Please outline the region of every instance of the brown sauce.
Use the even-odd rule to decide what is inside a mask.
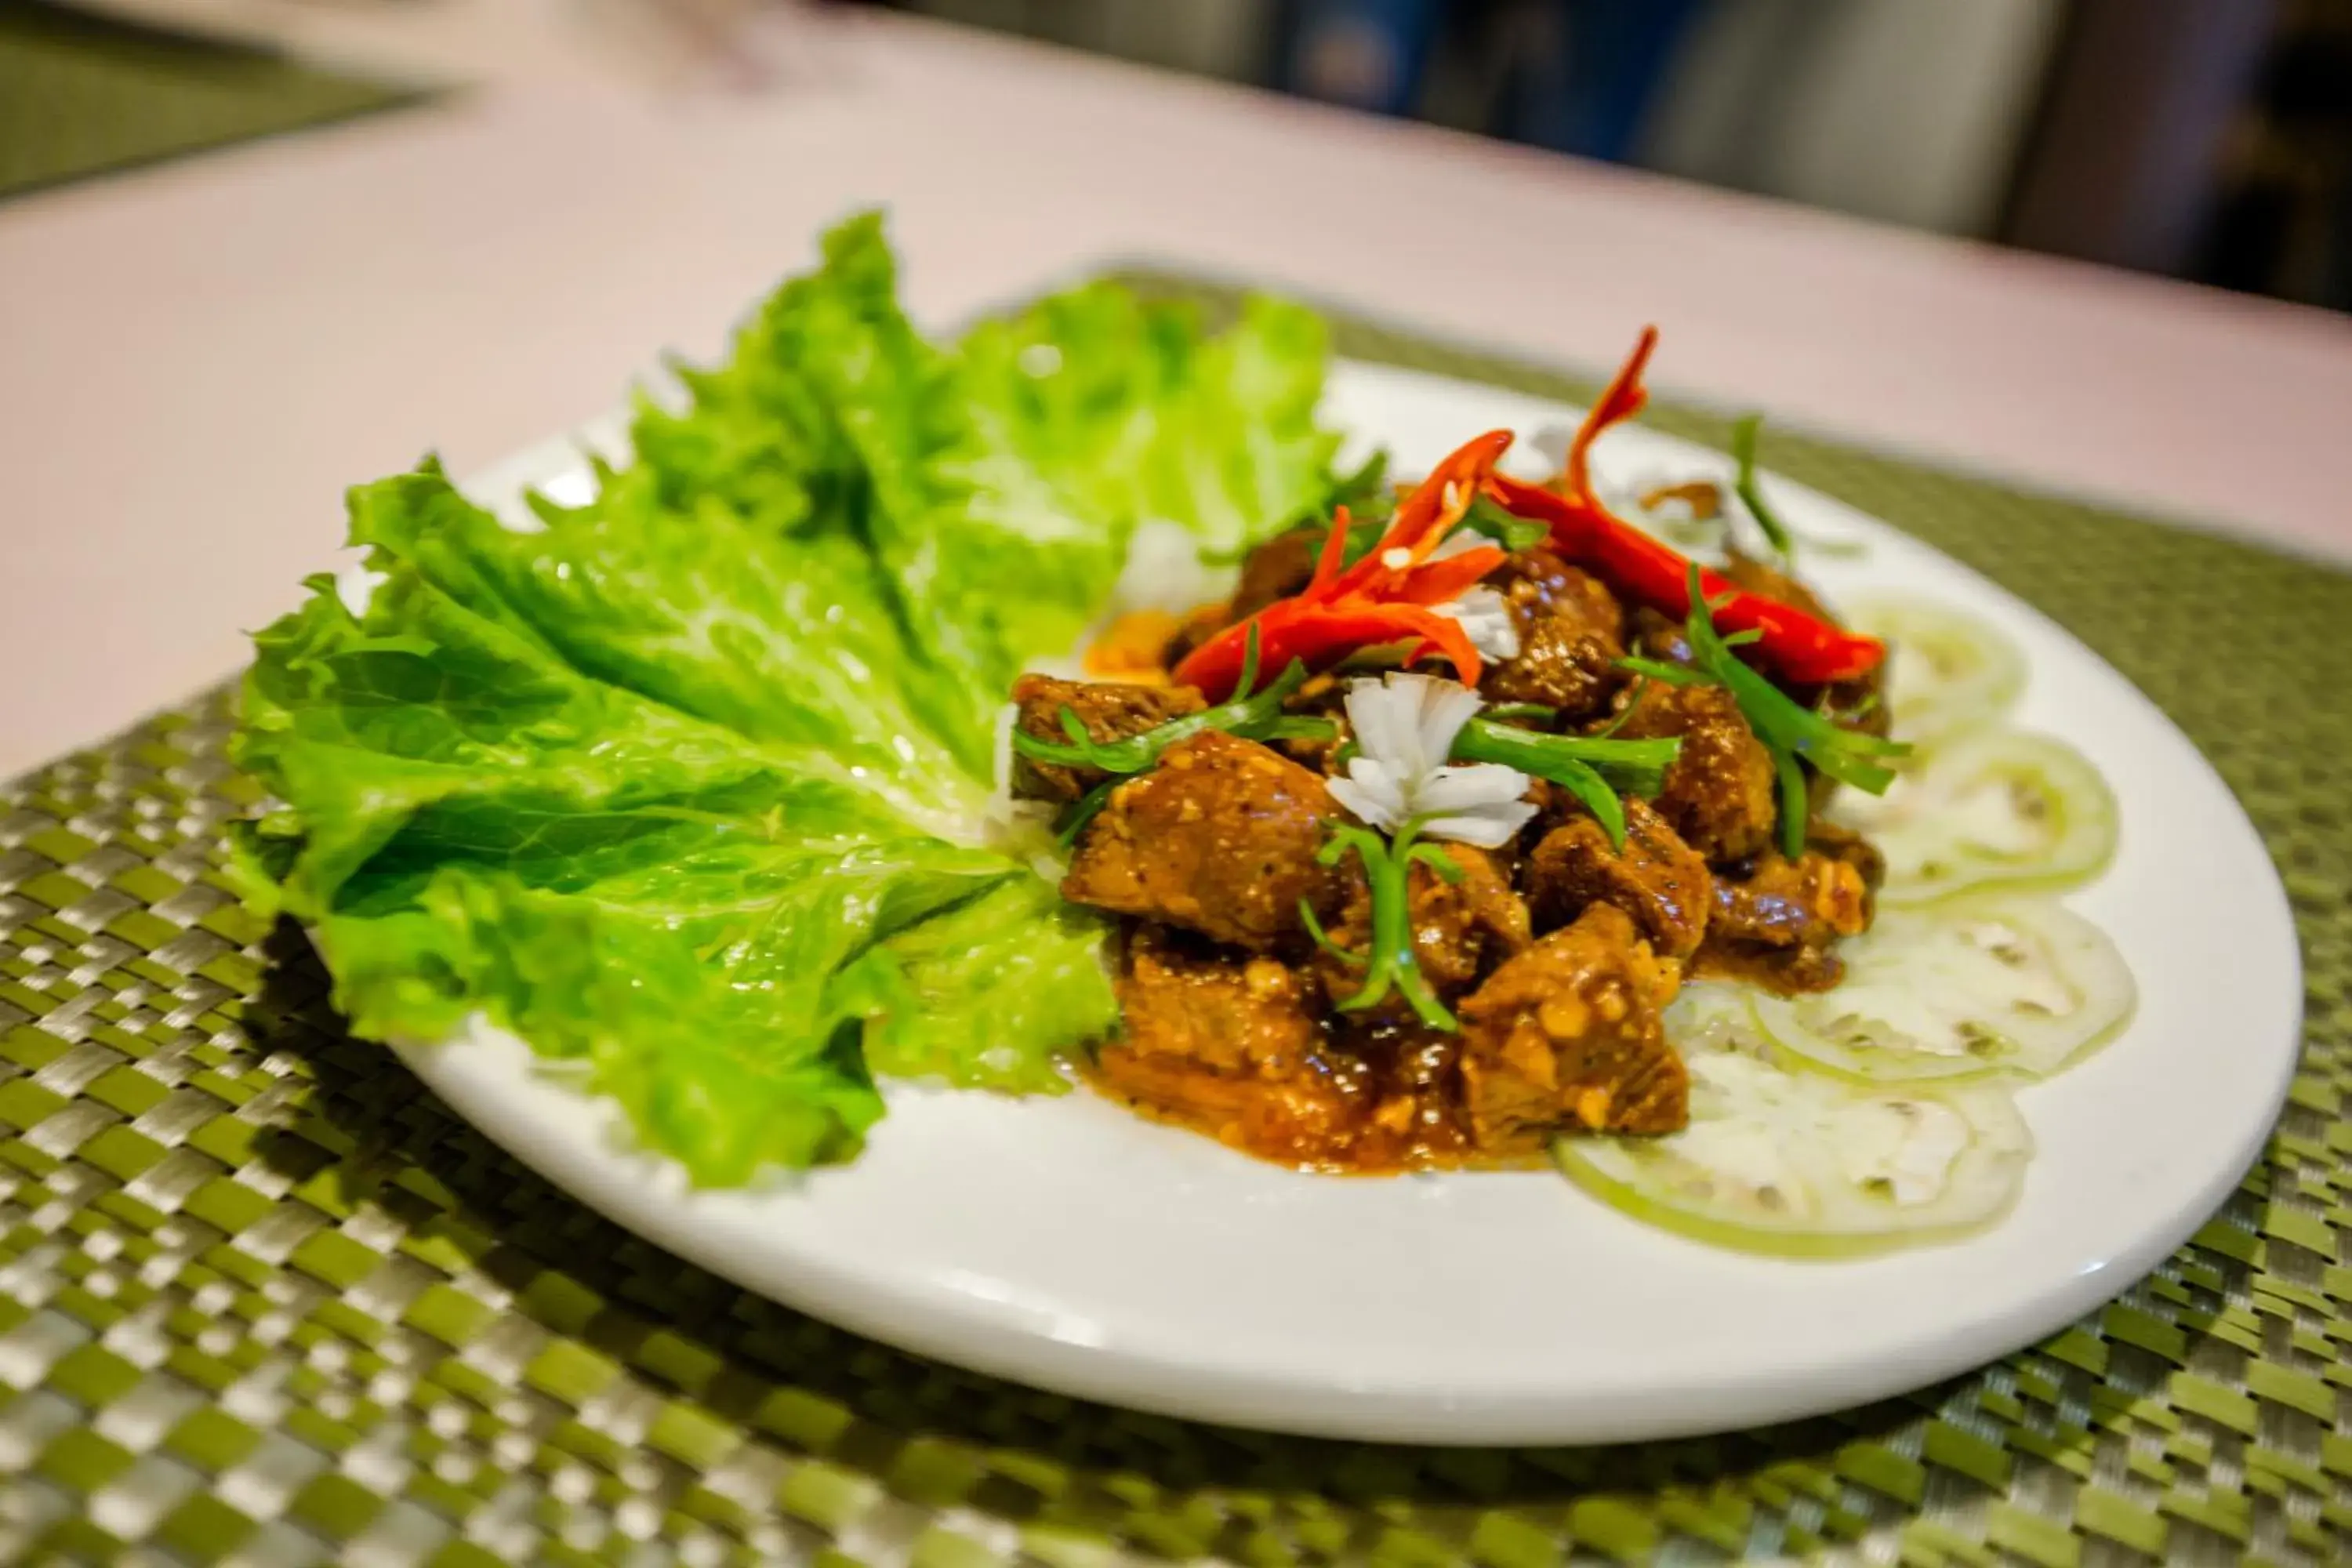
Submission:
[[[1276,1077],[1233,1077],[1108,1045],[1083,1066],[1091,1086],[1150,1120],[1183,1128],[1258,1159],[1306,1172],[1372,1175],[1450,1168],[1526,1168],[1540,1163],[1540,1145],[1504,1150],[1474,1147],[1460,1118],[1459,1038],[1425,1030],[1380,1026],[1349,1030],[1346,1046],[1327,1041],[1289,1071]]]

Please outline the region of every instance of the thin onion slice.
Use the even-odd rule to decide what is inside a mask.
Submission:
[[[1688,1237],[1733,1248],[1790,1258],[1844,1258],[1964,1237],[1999,1220],[2015,1203],[2034,1145],[2007,1093],[1996,1086],[1922,1091],[1870,1088],[1787,1069],[1742,1050],[1709,1050],[1692,1055],[1692,1120],[1685,1131],[1656,1139],[1562,1138],[1553,1144],[1554,1160],[1573,1184],[1622,1214]]]
[[[1926,757],[1922,764],[1900,776],[1883,797],[1842,791],[1829,808],[1830,816],[1870,838],[1886,858],[1886,877],[1879,898],[1887,906],[1915,905],[1988,889],[2055,889],[2082,883],[2104,869],[2116,849],[2118,828],[2116,798],[2095,768],[2074,748],[2052,738],[2004,728],[1974,732]]]
[[[2024,687],[2028,668],[2022,652],[2004,635],[1983,621],[1934,602],[1898,596],[1865,598],[1847,606],[1847,619],[1853,627],[1889,643],[1885,694],[1895,738],[1926,750],[1963,732],[1999,721],[2011,706]]]
[[[2042,1079],[2074,1062],[2117,1033],[2133,1011],[2137,992],[2121,955],[2103,931],[2053,901],[2032,898],[1960,900],[1927,910],[1884,910],[1871,930],[1840,947],[1848,970],[1843,983],[1828,992],[1789,997],[1758,995],[1753,1003],[1754,1018],[1775,1049],[1799,1064],[1882,1085],[1951,1082],[2006,1074]]]

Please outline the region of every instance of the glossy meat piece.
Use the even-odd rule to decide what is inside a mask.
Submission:
[[[1617,733],[1625,738],[1682,737],[1684,742],[1654,805],[1682,839],[1713,864],[1746,859],[1768,848],[1777,816],[1774,768],[1769,754],[1751,731],[1730,692],[1716,685],[1676,686],[1654,680],[1642,689],[1639,700]]]
[[[1413,864],[1407,873],[1408,898],[1417,958],[1423,977],[1440,996],[1451,996],[1471,986],[1480,975],[1532,941],[1528,910],[1491,853],[1471,846],[1447,842],[1441,847],[1463,874],[1459,882],[1448,882],[1425,864]],[[1355,881],[1328,932],[1336,944],[1357,952],[1369,952],[1372,938],[1372,913],[1369,884]],[[1335,1005],[1362,989],[1363,971],[1326,952],[1318,952],[1314,967],[1330,1003]],[[1410,1007],[1394,990],[1376,1012],[1381,1017],[1410,1016]]]
[[[1460,1120],[1459,1037],[1404,1021],[1350,1026],[1336,1042],[1327,1032],[1325,1006],[1313,980],[1272,957],[1240,953],[1160,925],[1136,927],[1122,951],[1118,985],[1124,1035],[1097,1051],[1092,1068],[1102,1087],[1151,1115],[1182,1125],[1257,1157],[1289,1165],[1358,1172],[1399,1170],[1456,1163],[1469,1146]]]
[[[1301,738],[1286,739],[1271,742],[1279,752],[1322,774],[1335,775],[1345,770],[1335,764],[1339,752],[1352,734],[1344,707],[1347,680],[1334,673],[1314,674],[1284,705],[1286,714],[1321,719],[1332,725],[1331,738],[1319,740]]]
[[[1477,1146],[1496,1154],[1530,1147],[1549,1132],[1563,1131],[1659,1133],[1679,1130],[1688,1119],[1688,1078],[1683,1063],[1665,1039],[1658,1013],[1677,986],[1675,966],[1659,959],[1622,910],[1596,904],[1571,925],[1549,934],[1503,965],[1461,1005],[1464,1035],[1462,1067],[1467,1121]]]
[[[1293,529],[1262,542],[1244,557],[1236,587],[1224,616],[1224,625],[1238,623],[1280,599],[1293,596],[1307,586],[1326,532],[1321,529]]]
[[[1227,624],[1225,605],[1212,604],[1195,609],[1180,617],[1178,625],[1160,649],[1160,659],[1164,670],[1171,672],[1194,649],[1210,639]]]
[[[1853,829],[1818,817],[1808,823],[1807,849],[1853,868],[1867,890],[1874,895],[1884,882],[1885,866],[1884,855],[1874,846]],[[1871,911],[1865,905],[1864,926],[1868,923]]]
[[[1305,897],[1327,918],[1347,890],[1348,874],[1316,864],[1328,822],[1338,815],[1320,776],[1257,743],[1210,731],[1172,747],[1152,770],[1118,786],[1080,837],[1061,890],[1072,901],[1185,927],[1222,942],[1265,952],[1302,933],[1297,907]]]
[[[1171,719],[1200,711],[1203,705],[1200,693],[1188,687],[1151,687],[1117,683],[1072,681],[1027,673],[1017,679],[1011,693],[1018,710],[1016,726],[1024,733],[1056,742],[1067,742],[1059,717],[1066,707],[1076,712],[1094,741],[1110,742],[1151,730]],[[1011,787],[1015,797],[1062,803],[1074,801],[1108,776],[1096,768],[1040,763],[1014,752]]]
[[[1227,603],[1204,605],[1183,617],[1161,649],[1161,661],[1171,671],[1192,652],[1221,631],[1304,589],[1310,580],[1323,534],[1318,529],[1297,529],[1276,535],[1256,545],[1244,559],[1234,594]]]
[[[1612,847],[1601,825],[1588,816],[1575,816],[1546,835],[1529,858],[1523,877],[1535,921],[1547,928],[1570,923],[1591,905],[1610,905],[1624,911],[1660,953],[1678,961],[1696,951],[1704,936],[1713,901],[1712,879],[1705,863],[1645,801],[1626,797],[1626,844],[1622,853]]]
[[[1629,616],[1628,627],[1631,645],[1634,652],[1661,661],[1685,666],[1692,664],[1691,653],[1682,620],[1647,605],[1637,606]]]
[[[1624,654],[1625,616],[1616,599],[1600,581],[1538,545],[1515,553],[1486,581],[1509,605],[1521,646],[1517,657],[1494,664],[1480,682],[1482,694],[1493,702],[1529,702],[1558,709],[1564,722],[1599,712],[1625,680],[1614,662]]]
[[[1348,1146],[1363,1114],[1362,1093],[1320,1058],[1319,1002],[1309,981],[1275,958],[1231,952],[1161,927],[1143,925],[1129,938],[1117,983],[1124,1035],[1097,1052],[1096,1068],[1106,1086],[1139,1105],[1255,1153],[1305,1162],[1331,1158]]]
[[[1706,940],[1695,960],[1697,970],[1758,984],[1782,992],[1828,990],[1843,977],[1843,966],[1832,949],[1839,938],[1861,933],[1871,921],[1871,894],[1863,871],[1853,861],[1810,850],[1792,862],[1773,852],[1759,858],[1744,877],[1717,874]]]
[[[1821,620],[1840,624],[1822,601],[1802,582],[1764,561],[1736,550],[1729,552],[1720,574],[1740,588],[1798,608]]]
[[[1125,945],[1117,987],[1121,1007],[1124,1050],[1136,1057],[1179,1058],[1213,1072],[1248,1078],[1278,1078],[1297,1072],[1320,1042],[1318,1000],[1310,981],[1276,958],[1232,952],[1167,928],[1146,924],[1136,927]]]

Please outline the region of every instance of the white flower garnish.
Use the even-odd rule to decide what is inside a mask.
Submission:
[[[1473,646],[1483,657],[1500,661],[1517,658],[1521,650],[1521,644],[1507,601],[1496,589],[1474,585],[1456,599],[1431,606],[1433,613],[1459,621]]]
[[[1406,672],[1391,672],[1381,679],[1351,680],[1344,702],[1359,752],[1349,762],[1347,777],[1330,782],[1331,795],[1364,823],[1388,834],[1414,821],[1422,837],[1446,838],[1490,848],[1501,846],[1535,814],[1536,806],[1524,799],[1531,781],[1517,770],[1496,763],[1454,764],[1447,762],[1457,733],[1483,704],[1475,693],[1456,681]]]
[[[1503,596],[1494,589],[1475,585],[1454,600],[1430,606],[1434,613],[1460,621],[1476,651],[1486,658],[1503,661],[1517,657],[1522,649],[1515,623]],[[1469,528],[1458,528],[1443,540],[1428,558],[1433,562],[1445,560],[1471,550],[1491,546],[1495,542]]]

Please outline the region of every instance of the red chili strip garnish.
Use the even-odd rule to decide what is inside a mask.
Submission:
[[[1589,449],[1600,435],[1611,426],[1636,416],[1647,405],[1648,395],[1643,377],[1659,337],[1654,324],[1644,326],[1632,353],[1588,410],[1567,455],[1559,488],[1568,494],[1591,498],[1594,495],[1589,473]]]
[[[1688,560],[1670,546],[1612,515],[1600,500],[1590,480],[1589,450],[1601,432],[1638,414],[1649,400],[1642,377],[1658,337],[1655,327],[1645,327],[1632,353],[1587,414],[1571,446],[1557,489],[1526,484],[1489,471],[1483,484],[1486,494],[1513,515],[1547,524],[1550,547],[1570,562],[1590,566],[1619,592],[1680,618],[1688,616]],[[1876,639],[1850,633],[1794,606],[1738,587],[1718,574],[1701,569],[1701,578],[1717,627],[1727,632],[1757,631],[1754,654],[1785,679],[1801,684],[1825,684],[1864,675],[1883,660],[1885,646]]]
[[[1513,438],[1509,431],[1497,429],[1474,439],[1454,452],[1399,506],[1381,539],[1353,565],[1340,568],[1349,519],[1339,509],[1307,588],[1219,633],[1192,651],[1172,672],[1175,681],[1195,687],[1213,703],[1233,696],[1243,670],[1253,627],[1258,641],[1261,677],[1271,679],[1296,659],[1316,669],[1327,668],[1364,648],[1409,642],[1408,664],[1436,651],[1452,662],[1464,683],[1476,683],[1481,658],[1461,625],[1428,607],[1452,600],[1503,563],[1505,551],[1486,545],[1431,560],[1471,506]]]
[[[1567,560],[1589,566],[1621,593],[1679,617],[1689,614],[1688,560],[1666,544],[1619,520],[1589,498],[1570,496],[1500,476],[1489,476],[1485,491],[1511,514],[1547,524],[1551,547]],[[1784,603],[1738,587],[1719,574],[1701,568],[1699,576],[1717,629],[1729,633],[1755,630],[1760,637],[1749,648],[1783,678],[1800,684],[1826,684],[1864,675],[1884,658],[1884,645],[1876,639],[1850,633]]]

